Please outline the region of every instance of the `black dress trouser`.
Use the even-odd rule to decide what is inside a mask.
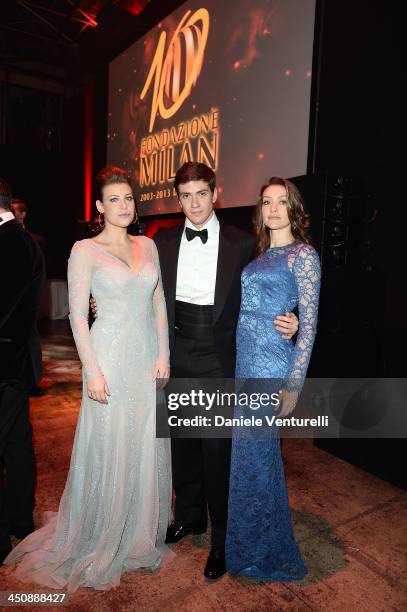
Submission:
[[[188,439],[175,438],[171,440],[173,469],[173,480],[176,497],[174,519],[176,524],[199,530],[206,530],[208,509],[212,528],[212,548],[224,550],[226,533],[231,449],[231,440],[210,438]],[[175,345],[171,354],[171,376],[175,378],[223,378],[224,372],[213,340],[200,340],[176,337]]]
[[[35,461],[32,444],[32,429],[29,418],[29,400],[28,391],[16,388],[9,384],[0,382],[0,460],[1,464],[0,481],[0,561],[11,550],[9,534],[15,529],[29,529],[33,527],[34,492],[35,478]]]

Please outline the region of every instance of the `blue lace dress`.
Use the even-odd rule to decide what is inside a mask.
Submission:
[[[283,379],[285,388],[299,391],[305,377],[315,336],[320,282],[320,265],[318,256],[313,246],[297,241],[283,247],[270,248],[261,256],[249,264],[242,272],[242,300],[237,332],[237,358],[236,377],[247,379],[266,379],[280,387]],[[229,499],[229,511],[226,544],[226,565],[230,573],[267,581],[301,580],[307,573],[293,534],[278,432],[276,428],[266,440],[236,435],[233,439]],[[290,341],[282,339],[273,322],[276,315],[293,310],[297,305],[299,313],[299,331],[295,345]]]

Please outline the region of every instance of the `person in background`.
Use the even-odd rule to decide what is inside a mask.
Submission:
[[[17,221],[22,225],[24,229],[28,231],[31,236],[39,245],[45,254],[46,242],[44,236],[31,231],[26,226],[26,219],[28,211],[28,207],[26,202],[21,199],[13,198],[11,206],[11,210],[13,213]]]
[[[29,418],[29,390],[36,385],[41,376],[42,362],[40,341],[36,325],[45,275],[45,268],[43,255],[37,243],[16,219],[11,209],[12,197],[10,187],[4,179],[0,177],[0,234],[1,288],[0,311],[0,461],[2,465],[0,476],[0,563],[11,550],[10,534],[22,539],[34,530],[33,516],[34,500],[35,464],[32,442],[32,430]]]
[[[27,203],[21,199],[13,198],[10,208],[14,215],[16,220],[31,236],[37,243],[41,249],[44,255],[44,259],[46,259],[46,242],[44,236],[31,231],[27,228],[25,224],[25,220],[27,215],[28,209]],[[44,391],[41,386],[37,384],[30,390],[29,395],[32,397],[40,397],[44,395]]]

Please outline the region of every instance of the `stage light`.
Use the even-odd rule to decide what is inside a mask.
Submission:
[[[94,28],[98,27],[98,23],[96,19],[97,14],[86,11],[78,7],[76,9],[77,13],[79,13],[80,17],[78,18],[73,18],[83,24],[83,28],[82,26],[81,31],[82,33],[87,27],[91,27]]]

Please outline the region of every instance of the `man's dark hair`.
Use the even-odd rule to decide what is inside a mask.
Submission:
[[[10,210],[10,208],[12,200],[12,195],[10,186],[4,178],[0,177],[0,207],[7,210]]]
[[[180,184],[184,184],[190,181],[203,181],[208,184],[212,193],[213,193],[216,187],[216,176],[212,169],[203,163],[193,162],[185,162],[178,170],[175,176],[174,183],[174,187],[179,197],[179,192],[178,188]]]

